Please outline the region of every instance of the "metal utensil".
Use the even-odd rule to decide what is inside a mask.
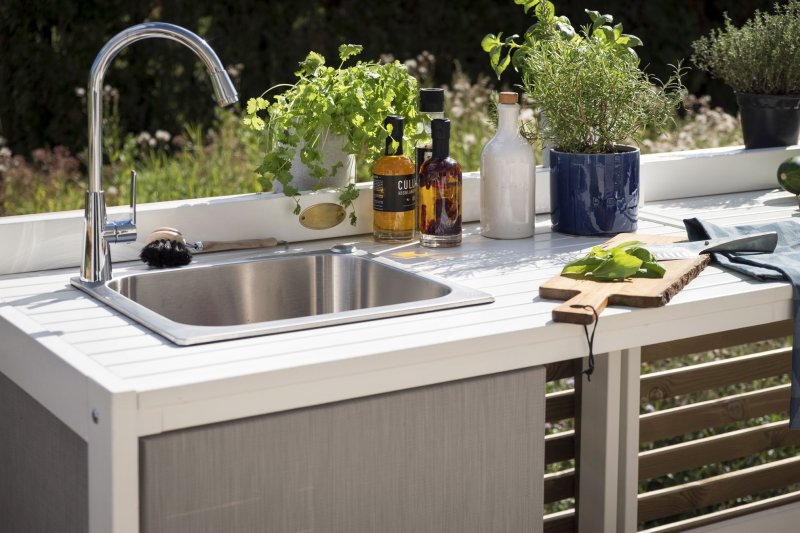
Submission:
[[[772,253],[777,245],[778,237],[774,231],[727,238],[709,239],[701,241],[684,242],[664,244],[646,244],[642,246],[649,251],[660,261],[683,259],[691,259],[703,253],[722,252],[749,252]]]

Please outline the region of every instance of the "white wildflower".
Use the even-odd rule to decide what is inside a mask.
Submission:
[[[151,135],[147,131],[143,131],[137,136],[136,141],[137,143],[142,145],[149,144],[149,143],[151,139]]]

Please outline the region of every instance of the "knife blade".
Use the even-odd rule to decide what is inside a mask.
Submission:
[[[765,232],[750,235],[725,238],[710,239],[699,241],[684,242],[661,244],[643,244],[642,247],[649,251],[660,261],[683,259],[691,259],[703,253],[724,252],[749,252],[772,253],[777,245],[778,237],[776,232]]]

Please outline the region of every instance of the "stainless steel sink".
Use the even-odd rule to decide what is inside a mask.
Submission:
[[[186,267],[174,270],[152,270],[121,276],[106,282],[93,284],[74,278],[72,284],[178,345],[187,345],[298,330],[405,315],[492,302],[490,295],[426,275],[409,272],[382,258],[361,252],[344,254],[327,251]]]

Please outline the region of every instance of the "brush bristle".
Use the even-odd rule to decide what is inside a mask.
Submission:
[[[159,268],[184,266],[191,262],[191,255],[184,243],[179,241],[164,239],[160,239],[147,244],[142,250],[140,254],[140,259],[145,263],[152,267]]]

